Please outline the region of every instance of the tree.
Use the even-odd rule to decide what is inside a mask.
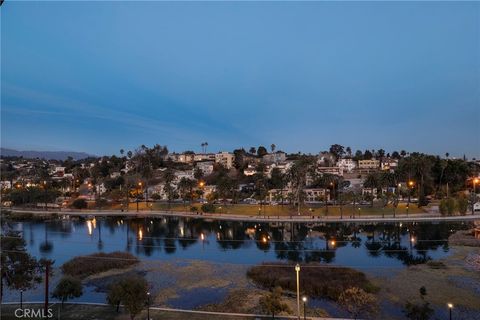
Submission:
[[[272,143],[270,147],[271,147],[271,151],[273,154],[276,148],[276,145]]]
[[[303,156],[296,160],[289,170],[287,174],[288,180],[290,182],[297,201],[297,211],[300,215],[300,206],[303,199],[302,194],[303,196],[303,190],[306,186],[306,182],[307,174],[311,173],[313,166],[313,159],[306,156]]]
[[[262,157],[268,153],[266,148],[263,146],[259,146],[257,150],[257,155],[260,157]]]
[[[282,302],[282,288],[277,286],[271,292],[264,296],[260,298],[259,302],[262,309],[272,315],[272,319],[274,319],[276,314],[283,312],[290,312],[290,309],[286,303]]]
[[[186,200],[192,200],[193,196],[193,189],[196,185],[196,183],[194,180],[183,177],[182,177],[179,182],[177,187],[179,191],[181,197],[185,205]]]
[[[434,311],[430,306],[429,302],[427,302],[425,298],[426,298],[427,292],[426,288],[422,286],[419,290],[421,301],[420,303],[413,303],[409,301],[406,304],[403,311],[406,317],[411,320],[426,320],[430,319],[434,312]]]
[[[464,196],[459,196],[461,197],[457,198],[457,202],[456,206],[460,214],[465,215],[468,209],[468,205],[469,203],[468,199]]]
[[[148,298],[147,291],[148,293],[148,284],[146,280],[139,276],[129,276],[122,279],[110,287],[107,296],[107,302],[112,305],[117,307],[121,304],[123,304],[125,308],[129,313],[132,320],[143,310]]]
[[[119,308],[122,301],[122,298],[123,290],[120,284],[118,283],[114,283],[109,286],[106,297],[107,303],[115,307],[116,308],[116,312],[119,312]]]
[[[346,150],[347,155],[350,159],[352,156],[352,151],[351,147],[347,147]]]
[[[249,153],[253,155],[256,153],[256,148],[255,147],[251,147],[249,150]]]
[[[370,188],[371,192],[371,205],[373,208],[374,190],[380,186],[380,183],[378,175],[375,173],[370,173],[366,178],[363,185],[367,188]]]
[[[357,160],[362,160],[364,156],[362,151],[361,150],[357,150],[354,157],[354,160],[359,161]]]
[[[369,160],[373,158],[373,155],[371,151],[369,150],[365,150],[364,154],[363,155],[363,159],[365,160]]]
[[[41,278],[38,273],[41,271],[39,263],[36,259],[28,254],[25,247],[26,243],[19,232],[9,231],[1,236],[1,263],[0,296],[0,301],[2,300],[4,283],[10,288],[16,290],[26,290],[35,287],[36,284],[41,282]]]
[[[66,300],[75,298],[79,297],[83,294],[83,290],[81,280],[71,276],[63,276],[53,291],[52,296],[54,298],[60,299],[63,305]]]
[[[88,206],[88,204],[86,200],[82,198],[78,198],[74,200],[72,204],[72,207],[76,209],[86,209]]]
[[[335,144],[330,146],[329,152],[335,156],[336,160],[342,158],[345,153],[343,145]]]
[[[378,309],[377,301],[374,295],[366,292],[362,289],[357,287],[352,287],[347,289],[341,293],[338,299],[338,303],[355,319],[361,316],[365,316],[366,317],[375,315]]]

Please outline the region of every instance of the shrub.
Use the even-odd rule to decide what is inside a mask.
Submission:
[[[446,200],[447,210],[448,215],[453,215],[455,211],[455,202],[453,198],[449,198]]]
[[[148,293],[148,284],[146,280],[139,276],[128,276],[115,283],[110,286],[106,299],[109,304],[116,307],[118,313],[119,304],[123,304],[125,308],[130,314],[130,318],[132,319],[143,310],[148,298],[147,291]]]
[[[442,215],[447,215],[448,211],[446,200],[447,199],[442,199],[440,202],[439,206],[439,210]]]
[[[195,206],[191,206],[190,209],[191,212],[197,212],[198,210],[199,209]]]
[[[150,197],[151,199],[156,200],[160,200],[161,198],[161,196],[157,193],[153,193]]]
[[[207,212],[214,213],[215,211],[215,206],[213,204],[207,203],[206,204],[202,204],[201,208],[202,212]]]
[[[72,206],[73,208],[80,209],[86,209],[88,206],[88,204],[86,200],[82,198],[77,198],[77,199],[73,201]]]
[[[465,197],[461,197],[457,199],[457,206],[459,213],[463,215],[466,214],[466,213],[468,209],[468,201]]]
[[[442,215],[453,215],[453,214],[455,211],[455,200],[452,198],[448,198],[446,199],[442,199],[439,206],[439,210]]]
[[[359,288],[356,287],[352,287],[347,289],[341,293],[338,299],[339,304],[355,319],[361,316],[372,316],[376,314],[378,310],[377,301],[374,295],[370,294]]]
[[[61,268],[64,274],[76,277],[83,278],[95,274],[110,270],[111,269],[120,269],[125,268],[138,262],[139,260],[131,254],[126,252],[113,252],[111,253],[98,253],[86,256],[80,256],[72,259],[63,264]]]
[[[269,314],[272,314],[272,319],[277,314],[281,312],[291,312],[289,307],[286,303],[282,302],[282,287],[275,287],[270,293],[264,296],[259,299],[259,303],[262,309]]]
[[[327,298],[336,301],[342,292],[351,287],[357,287],[362,289],[368,293],[373,293],[379,290],[366,277],[364,273],[349,268],[339,267],[332,267],[316,264],[309,264],[308,267],[303,268],[301,272],[300,283],[301,287],[305,294],[312,297]],[[293,265],[277,263],[275,264],[270,263],[267,265],[254,266],[247,271],[247,276],[253,280],[258,285],[264,288],[270,289],[279,286],[287,290],[296,291],[296,276]]]
[[[52,296],[54,298],[60,299],[63,305],[66,300],[79,297],[83,294],[82,282],[78,279],[70,276],[63,276],[53,291]]]

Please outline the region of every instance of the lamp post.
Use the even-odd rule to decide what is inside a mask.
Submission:
[[[472,204],[472,216],[475,212],[475,208],[476,196],[476,185],[479,181],[479,179],[478,178],[474,178],[472,184],[473,182],[473,187]]]
[[[23,289],[21,289],[20,292],[20,309],[23,309]]]
[[[150,292],[147,292],[147,320],[150,320]]]
[[[299,285],[299,279],[300,265],[297,263],[295,267],[296,275],[297,293],[297,318],[300,320],[300,297],[299,292],[300,294]]]
[[[453,305],[452,303],[448,303],[447,305],[449,310],[449,319],[452,320],[452,313]]]
[[[306,320],[306,306],[307,298],[308,297],[304,296],[302,298],[304,310],[304,320]]]
[[[47,210],[47,193],[48,195],[47,190],[47,181],[45,181],[47,180],[43,181],[44,191],[44,208],[46,212]]]
[[[415,183],[411,180],[409,181],[408,182],[408,187],[409,191],[408,196],[407,211],[406,210],[407,216],[408,217],[409,212],[409,208],[411,200],[411,192],[413,188],[414,184]]]
[[[139,196],[142,185],[142,182],[138,182],[137,196],[136,203],[136,210],[138,213],[139,209]]]

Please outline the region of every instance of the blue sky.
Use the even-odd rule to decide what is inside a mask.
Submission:
[[[419,151],[442,155],[446,152],[458,156],[480,157],[480,3],[470,2],[234,2],[14,2],[7,0],[1,8],[1,99],[1,146],[19,149],[84,151],[100,155],[118,153],[119,148],[132,149],[141,144],[159,143],[177,151],[188,149],[199,151],[201,142],[208,141],[210,151],[275,144],[281,149],[292,152],[302,151],[315,153],[336,142],[357,149],[375,149]]]

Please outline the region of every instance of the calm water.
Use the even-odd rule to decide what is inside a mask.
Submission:
[[[127,251],[142,259],[151,259],[184,263],[182,259],[195,259],[218,263],[230,263],[253,265],[267,261],[314,262],[353,267],[368,273],[378,274],[383,272],[391,273],[409,265],[443,257],[449,254],[448,237],[453,231],[466,228],[468,224],[458,223],[373,224],[271,223],[246,223],[226,221],[209,221],[187,218],[148,218],[144,219],[117,217],[62,219],[41,222],[6,222],[2,227],[21,231],[26,242],[28,251],[37,258],[55,259],[55,267],[59,267],[65,262],[76,256],[100,252]],[[183,308],[195,308],[203,304],[221,301],[228,290],[202,288],[180,293],[180,297],[168,300],[169,306]],[[86,285],[83,296],[72,301],[95,302],[105,302],[105,294],[92,285]],[[312,300],[310,304],[322,307],[337,316],[345,315],[334,303],[323,300]],[[43,301],[43,290],[42,285],[23,294],[26,301]],[[18,292],[7,290],[4,301],[18,301]],[[401,311],[387,305],[388,313],[401,315]]]
[[[447,239],[450,233],[466,226],[461,223],[372,224],[368,225],[321,223],[248,223],[225,221],[206,221],[201,219],[181,218],[96,218],[88,219],[81,218],[40,222],[11,222],[9,228],[22,231],[29,251],[34,256],[54,259],[56,267],[76,256],[100,252],[127,251],[142,259],[168,260],[177,259],[197,259],[215,262],[223,262],[243,264],[255,264],[267,261],[283,261],[318,262],[353,267],[367,271],[371,269],[401,268],[410,264],[421,263],[446,256],[450,252]]]

